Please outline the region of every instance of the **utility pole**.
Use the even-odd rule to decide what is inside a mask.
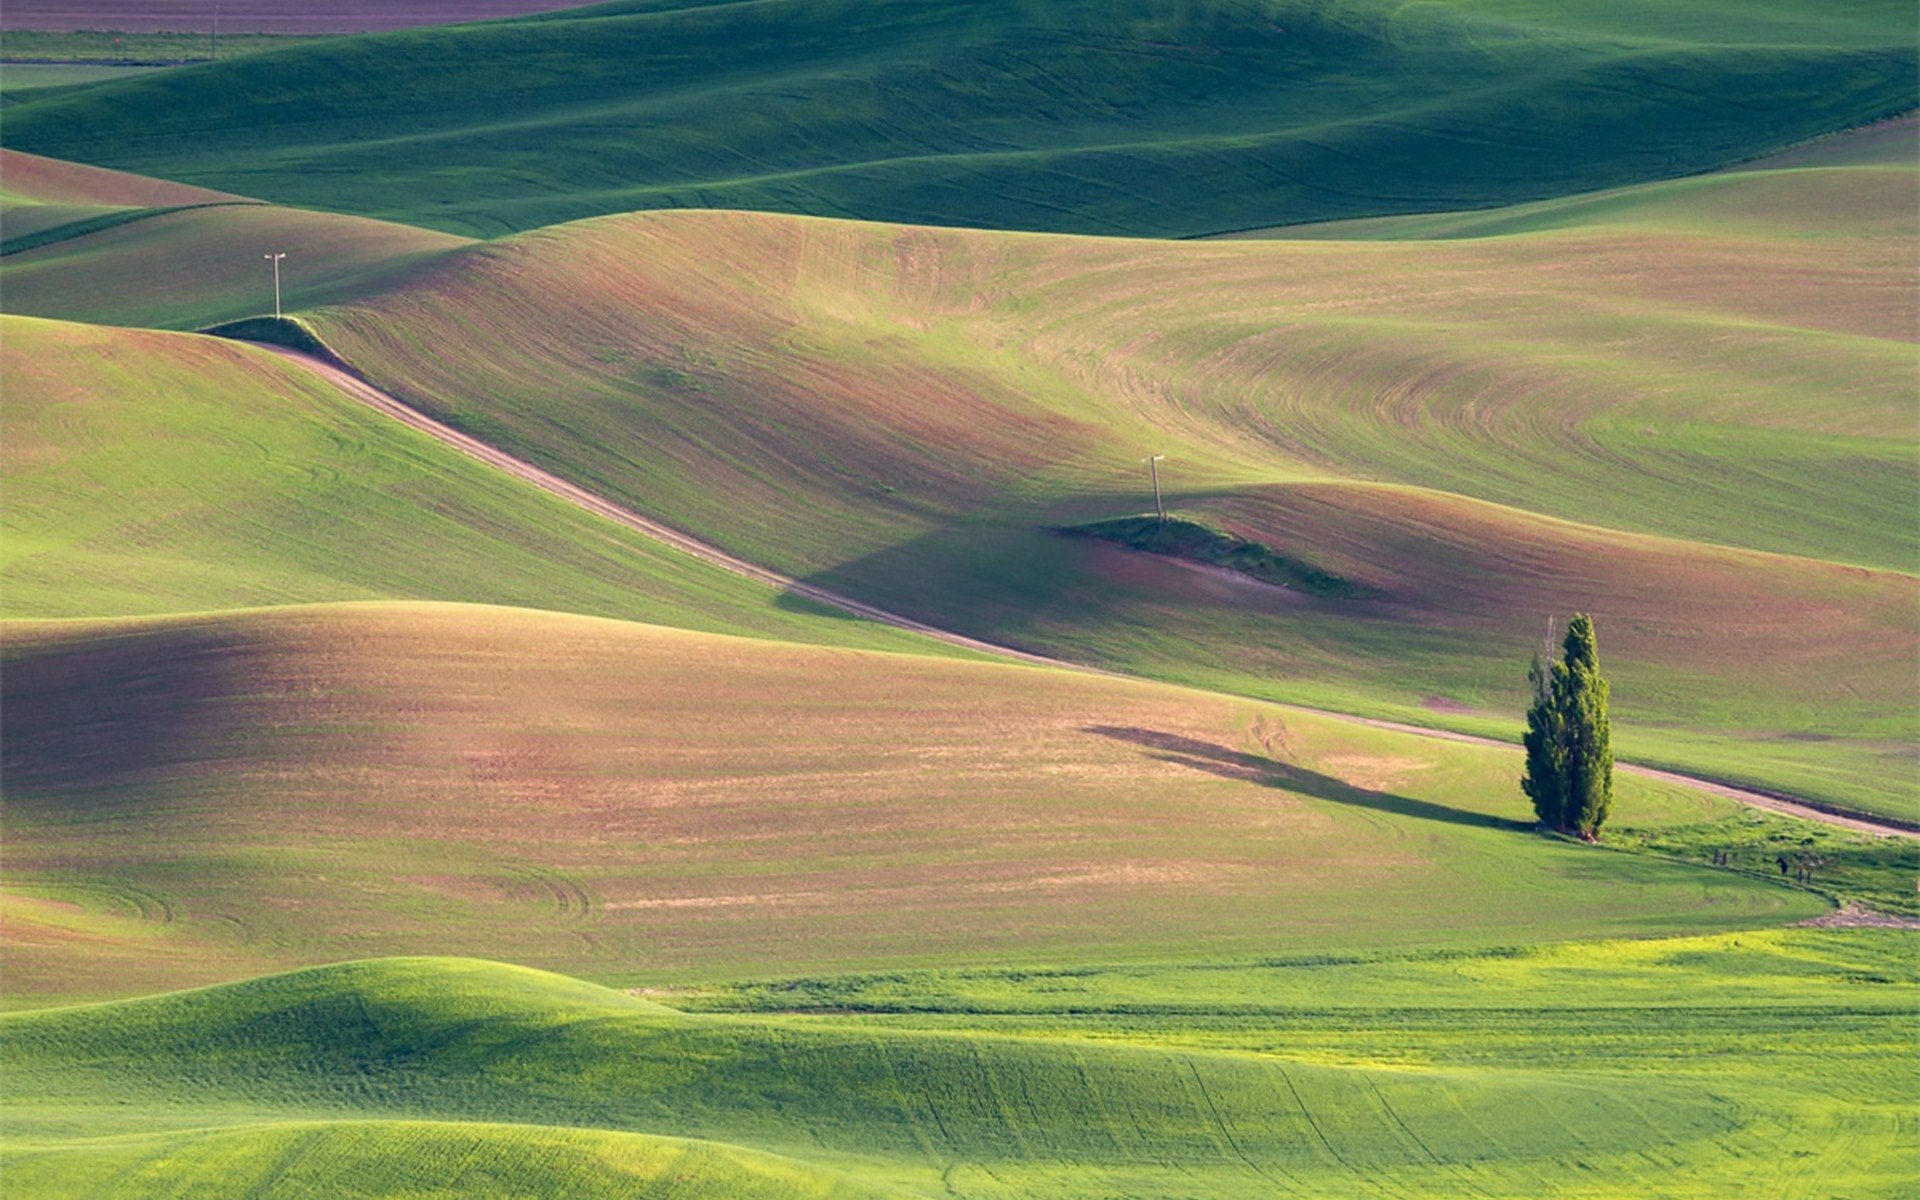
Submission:
[[[263,258],[271,261],[273,270],[274,290],[274,315],[277,320],[282,317],[281,302],[280,263],[286,256],[285,252],[263,254]]]
[[[1159,523],[1164,525],[1166,517],[1161,491],[1157,468],[1157,463],[1165,458],[1165,454],[1157,454],[1149,457],[1145,460],[1149,463],[1153,486],[1156,510]]]

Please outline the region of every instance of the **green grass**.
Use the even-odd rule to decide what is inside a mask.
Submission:
[[[1652,829],[1618,828],[1609,832],[1609,841],[1620,847],[1665,855],[1691,862],[1703,862],[1769,879],[1794,881],[1843,903],[1862,905],[1878,912],[1920,917],[1920,896],[1916,896],[1916,881],[1920,879],[1920,848],[1910,839],[1861,836],[1842,829],[1749,809],[1734,816],[1696,825],[1673,825]]]
[[[860,1200],[882,1194],[835,1172],[731,1146],[594,1129],[422,1120],[279,1121],[160,1134],[35,1144],[4,1155],[12,1186],[40,1197],[180,1197],[270,1195],[279,1200],[466,1200],[478,1196],[628,1197],[657,1195],[765,1200]]]
[[[1065,527],[1058,531],[1069,536],[1086,537],[1231,571],[1263,582],[1317,596],[1352,598],[1363,593],[1351,581],[1278,553],[1260,542],[1246,540],[1199,522],[1176,517],[1137,516]]]
[[[399,396],[561,473],[761,562],[980,636],[1198,686],[1511,735],[1523,704],[1523,666],[1550,617],[1595,611],[1615,688],[1622,752],[1876,811],[1909,814],[1915,483],[1910,275],[1916,174],[1908,169],[1766,171],[1761,201],[1734,175],[1623,220],[1451,242],[1152,244],[904,229],[733,214],[652,214],[579,223],[468,249],[385,292],[307,313],[331,346]],[[1367,600],[1237,589],[1168,564],[1047,531],[1140,512],[1151,500],[1141,456],[1162,451],[1169,502],[1186,516],[1350,582]],[[1775,213],[1764,230],[1737,220],[1757,208]],[[636,453],[622,431],[647,428],[647,452]]]
[[[102,617],[348,599],[461,600],[559,609],[736,633],[909,648],[919,640],[861,622],[829,616],[592,517],[407,430],[266,353],[213,339],[6,317],[5,391],[4,615],[15,617]]]
[[[1835,9],[1805,0],[1549,4],[1534,0],[1456,0],[1445,4],[1262,2],[984,2],[686,4],[634,0],[522,20],[318,42],[140,79],[16,97],[8,106],[9,144],[36,152],[210,184],[278,201],[489,235],[595,214],[661,207],[741,208],[938,224],[1119,234],[1190,235],[1342,217],[1486,206],[1696,172],[1913,107],[1915,34],[1905,5],[1871,0]]]
[[[1773,1195],[1895,1196],[1910,1183],[1912,934],[1886,931],[1799,931],[1458,955],[1040,970],[909,973],[703,990],[674,1002],[732,1012],[692,1014],[564,978],[482,962],[414,958],[352,963],[145,1000],[2,1017],[10,1186],[73,1196],[112,1178],[116,1196],[176,1195],[252,1179],[304,1194],[448,1194],[448,1175],[476,1190],[630,1196],[644,1182],[677,1195],[1268,1196],[1278,1189],[1353,1196],[1726,1195],[1765,1171]]]
[[[159,216],[6,258],[8,306],[67,319],[192,326],[247,317],[267,303],[262,265],[221,248],[252,241],[288,246],[287,303],[358,367],[412,403],[592,488],[753,559],[972,634],[1193,685],[1511,737],[1524,702],[1522,669],[1549,617],[1594,610],[1615,689],[1623,754],[1851,807],[1910,817],[1915,539],[1910,276],[1917,177],[1873,131],[1819,147],[1846,166],[1754,170],[1470,219],[1488,236],[1379,241],[1166,244],[919,230],[732,214],[653,214],[585,222],[482,245],[352,218],[251,205]],[[1353,597],[1274,592],[1048,531],[1139,512],[1151,501],[1140,456],[1164,451],[1168,494],[1183,516],[1352,584]]]

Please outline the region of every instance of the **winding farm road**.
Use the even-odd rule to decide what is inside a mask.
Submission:
[[[724,570],[841,611],[977,652],[1030,664],[1117,677],[1122,675],[969,637],[915,620],[742,560],[683,532],[650,519],[427,416],[367,382],[338,361],[271,343],[245,343],[307,368],[353,398],[481,462],[531,484],[578,507]],[[1920,840],[1920,831],[1857,815],[1831,811],[1799,800],[1671,771],[1628,763],[1617,763],[1620,772],[1694,788],[1746,805],[1872,835]],[[1285,707],[1412,735],[1487,746],[1511,747],[1511,743],[1481,736],[1294,705]]]

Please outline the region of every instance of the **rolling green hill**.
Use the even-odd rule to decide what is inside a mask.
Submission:
[[[45,1196],[166,1196],[252,1184],[282,1196],[537,1194],[704,1197],[1272,1196],[1276,1190],[1359,1196],[1715,1196],[1746,1188],[1766,1162],[1773,1193],[1894,1197],[1909,1179],[1911,935],[1883,931],[1796,932],[1483,955],[1004,974],[892,974],[878,985],[903,1016],[696,1015],[567,979],[483,962],[414,958],[351,963],[154,999],[0,1017],[9,1129],[4,1161],[10,1186]],[[870,997],[877,981],[803,980],[757,993],[782,1010],[811,997]],[[1485,989],[1494,982],[1526,1009],[1501,1008]]]
[[[978,636],[1201,686],[1507,735],[1521,705],[1520,670],[1551,617],[1592,608],[1616,679],[1623,753],[1909,818],[1915,492],[1911,266],[1920,175],[1895,139],[1909,122],[1819,144],[1824,167],[1774,166],[1479,214],[1312,227],[1313,241],[1154,243],[919,229],[745,214],[645,214],[580,222],[484,244],[274,206],[195,209],[49,245],[0,261],[9,307],[56,317],[191,326],[259,310],[261,264],[218,253],[270,226],[290,245],[289,298],[351,362],[408,401],[563,475],[750,559]],[[1150,503],[1140,456],[1159,451],[1175,508],[1344,584],[1320,596],[1060,536],[1054,529],[1138,513]],[[366,248],[358,258],[329,252],[332,237]]]
[[[404,952],[476,953],[575,972],[643,971],[649,982],[894,965],[1494,944],[1549,938],[1753,927],[1823,912],[1826,901],[1745,875],[1541,839],[1515,786],[1516,751],[1448,743],[1157,684],[1028,667],[802,646],[522,610],[388,603],[145,620],[17,624],[8,630],[5,675],[9,921],[22,931],[7,960],[10,999],[122,994],[343,957]],[[1730,816],[1730,801],[1623,776],[1617,819],[1625,827],[1690,827]]]
[[[1480,729],[1511,730],[1524,662],[1551,616],[1593,609],[1616,680],[1623,751],[1880,811],[1909,813],[1914,542],[1913,166],[1770,171],[1669,186],[1525,233],[1438,241],[1154,243],[928,230],[743,214],[645,214],[577,223],[456,251],[390,289],[308,314],[338,351],[405,400],[748,558],[982,637],[1204,686]],[[1174,507],[1356,585],[1368,600],[1315,597],[1059,537],[1052,528],[1137,513],[1150,504],[1141,455],[1161,451]]]
[[[1528,0],[1230,2],[947,0],[703,2],[632,0],[523,20],[327,41],[129,80],[23,95],[6,106],[10,146],[56,157],[110,165],[280,201],[487,235],[596,214],[660,207],[741,208],[921,223],[1117,234],[1189,235],[1329,218],[1485,206],[1701,171],[1914,106],[1916,36],[1908,6],[1881,0],[1835,6],[1802,0],[1729,0],[1550,3]]]
[[[0,316],[4,486],[1,616],[48,618],[109,617],[349,599],[463,600],[559,609],[726,632],[912,650],[922,639],[837,615],[717,569],[578,510],[381,417],[307,373],[261,351],[210,338]]]
[[[196,328],[272,309],[272,273],[262,254],[283,251],[283,297],[290,309],[364,292],[413,264],[468,243],[465,239],[392,223],[272,206],[235,196],[0,149],[0,272],[5,281],[7,313],[83,319],[92,322],[179,329]]]

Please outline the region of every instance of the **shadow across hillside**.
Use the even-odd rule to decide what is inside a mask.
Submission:
[[[1154,750],[1150,757],[1227,778],[1286,790],[1316,799],[1391,814],[1467,826],[1519,832],[1533,829],[1531,823],[1460,809],[1390,793],[1361,788],[1334,777],[1307,768],[1188,737],[1136,727],[1095,725],[1083,727],[1082,731]]]
[[[0,707],[7,717],[0,725],[0,774],[4,774],[10,804],[25,805],[85,794],[97,808],[132,782],[161,777],[183,764],[202,762],[219,753],[229,704],[262,684],[249,676],[249,649],[242,640],[220,629],[163,629],[128,633],[109,633],[41,646],[9,647],[0,674]]]

